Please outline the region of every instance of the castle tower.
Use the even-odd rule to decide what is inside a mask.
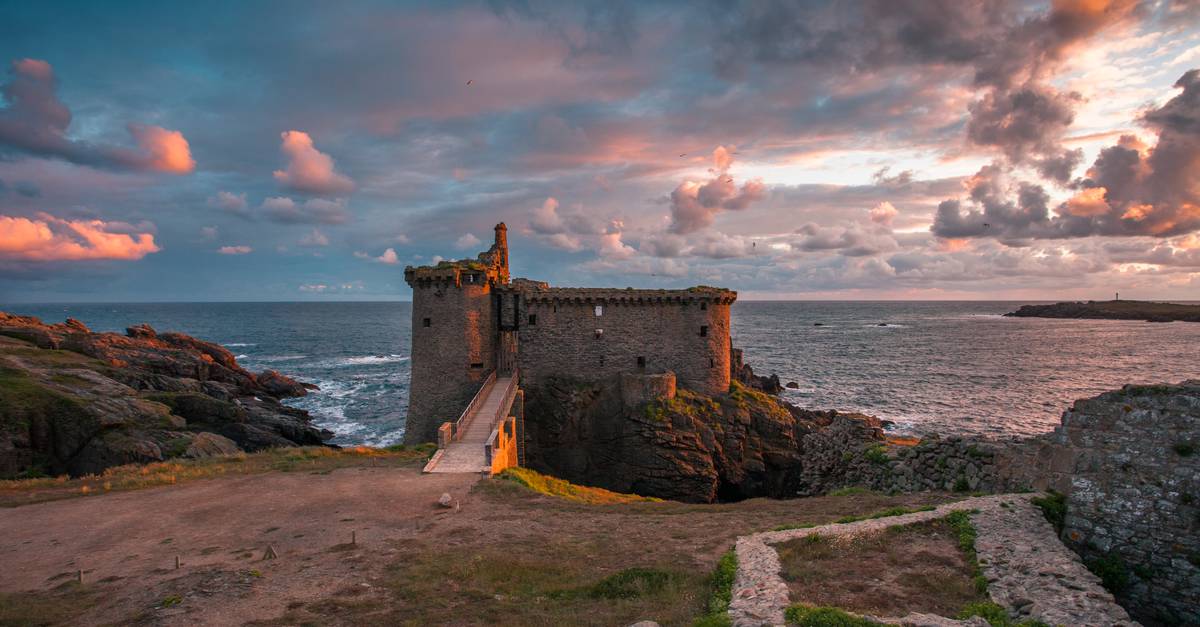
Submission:
[[[442,262],[435,266],[409,267],[405,269],[405,280],[413,288],[411,377],[405,443],[436,442],[438,427],[444,422],[456,420],[496,365],[497,318],[493,293],[496,287],[509,283],[508,256],[505,224],[495,226],[496,237],[494,245],[475,259]]]

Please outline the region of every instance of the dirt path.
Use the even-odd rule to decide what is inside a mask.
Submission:
[[[151,610],[141,619],[166,618],[186,612],[190,624],[226,625],[283,614],[289,603],[319,598],[333,589],[368,582],[383,560],[362,558],[362,554],[388,550],[387,542],[427,531],[452,513],[435,505],[443,491],[457,496],[470,511],[470,488],[478,476],[464,475],[423,476],[411,469],[344,468],[326,474],[284,473],[202,481],[184,485],[69,500],[0,510],[0,563],[21,568],[5,568],[0,577],[0,592],[44,589],[75,578],[80,569],[86,584],[110,584],[110,590],[87,615],[87,624],[130,619],[130,607]],[[194,612],[180,605],[155,611],[150,608],[189,590],[205,590],[221,599]],[[279,554],[278,560],[261,560],[268,544]],[[354,532],[359,547],[339,546],[349,543]],[[175,571],[176,555],[182,568]]]
[[[45,624],[237,625],[486,624],[531,625],[593,624],[608,625],[655,619],[665,625],[688,624],[703,611],[710,591],[707,576],[737,536],[790,523],[819,523],[894,506],[938,503],[954,497],[940,493],[891,497],[871,494],[778,501],[760,499],[723,505],[664,503],[589,506],[541,496],[507,481],[478,479],[470,475],[421,475],[416,467],[349,467],[327,472],[286,472],[221,478],[0,510],[0,616],[35,617]],[[668,586],[631,598],[608,598],[562,592],[583,589],[632,567],[658,569],[668,578]],[[444,491],[459,499],[460,507],[445,510],[435,503]],[[268,544],[278,553],[278,559],[262,560]],[[71,584],[77,570],[84,570],[84,586]]]

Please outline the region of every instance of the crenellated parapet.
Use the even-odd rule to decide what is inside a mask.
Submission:
[[[549,287],[548,284],[519,279],[504,290],[518,292],[527,303],[598,303],[640,304],[671,303],[681,304],[692,303],[732,304],[737,299],[737,293],[731,290],[704,286],[682,289],[586,288],[558,287]]]

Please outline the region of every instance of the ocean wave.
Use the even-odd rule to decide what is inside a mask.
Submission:
[[[392,354],[388,355],[371,355],[342,358],[333,362],[333,366],[345,366],[368,365],[402,362],[410,360],[408,356]]]
[[[227,343],[222,346],[229,347],[247,347],[256,346],[256,343]]]
[[[307,355],[280,355],[276,356],[258,356],[252,357],[256,361],[270,363],[303,359],[307,357]]]
[[[238,360],[243,360],[248,358],[248,355],[244,354],[237,354],[239,355],[235,355],[235,359]]]

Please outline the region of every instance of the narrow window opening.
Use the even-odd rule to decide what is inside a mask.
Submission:
[[[599,317],[603,315],[603,306],[601,305],[596,305],[594,309],[595,316]]]
[[[481,362],[475,362],[470,364],[471,369],[479,369],[483,368],[484,364]]]
[[[423,327],[431,327],[431,318],[425,317],[427,318],[424,318],[422,323]]]
[[[707,303],[705,302],[701,302],[700,307],[701,310],[706,310],[707,308]]]
[[[711,368],[715,367],[715,360],[712,358],[710,358],[709,361],[710,362],[709,367]]]
[[[537,318],[536,314],[530,314],[528,317],[528,324],[532,326],[537,324]]]
[[[700,329],[700,336],[703,337],[707,337],[708,333],[708,326],[701,326]]]
[[[643,356],[638,356],[637,359],[637,364],[638,368],[645,368],[646,364],[646,358]]]
[[[597,340],[598,339],[602,338],[603,334],[603,329],[595,329],[594,336]]]

